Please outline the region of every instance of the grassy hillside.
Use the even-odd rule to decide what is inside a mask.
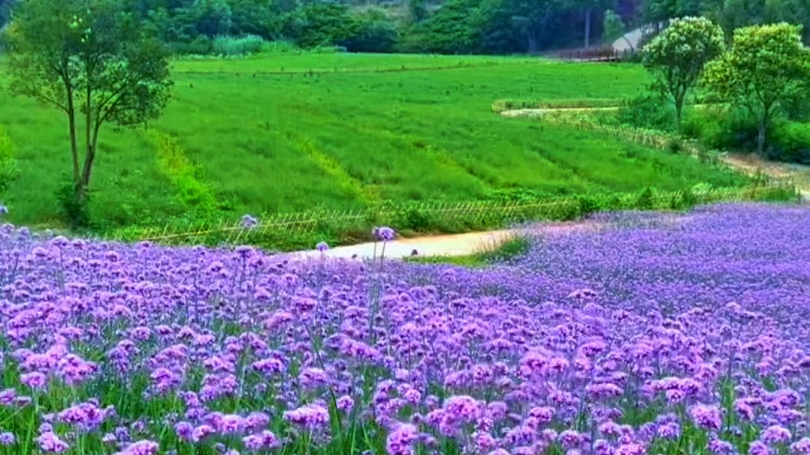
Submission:
[[[161,224],[174,217],[236,218],[242,214],[294,211],[319,207],[344,208],[384,201],[485,199],[498,189],[526,189],[554,195],[636,190],[648,186],[664,189],[681,189],[699,182],[730,185],[740,178],[685,157],[654,151],[595,134],[529,120],[504,119],[490,111],[493,100],[507,98],[548,100],[626,97],[639,91],[647,79],[643,69],[634,66],[555,63],[536,59],[378,55],[308,55],[304,54],[247,59],[178,61],[174,64],[175,96],[163,119],[142,130],[103,129],[94,186],[93,218],[102,227]],[[59,218],[54,196],[70,166],[65,118],[56,111],[0,92],[0,124],[16,148],[22,174],[0,198],[11,207],[11,221],[32,224],[54,222]]]

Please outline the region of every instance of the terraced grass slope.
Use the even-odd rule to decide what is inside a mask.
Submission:
[[[509,120],[493,114],[490,108],[494,99],[593,99],[620,98],[639,92],[647,78],[642,68],[633,66],[556,63],[537,59],[376,55],[308,55],[304,54],[236,60],[204,60],[178,61],[174,64],[175,98],[162,119],[142,130],[103,129],[92,201],[93,219],[103,227],[159,224],[175,217],[237,217],[244,213],[288,212],[318,207],[345,208],[385,201],[488,199],[497,190],[524,189],[553,194],[635,190],[650,186],[672,191],[705,181],[717,185],[733,185],[740,177],[684,157],[651,150],[595,134],[527,120]],[[70,167],[65,118],[57,111],[0,92],[0,124],[16,147],[22,174],[0,198],[11,207],[10,220],[30,224],[52,222],[58,217],[54,194]]]

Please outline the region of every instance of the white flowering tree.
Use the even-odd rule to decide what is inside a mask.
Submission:
[[[678,131],[680,128],[683,108],[688,94],[697,84],[701,77],[707,63],[721,55],[725,50],[724,36],[721,28],[708,19],[701,17],[684,17],[673,21],[666,29],[643,48],[643,63],[653,76],[653,83],[651,88],[668,99],[674,104]]]

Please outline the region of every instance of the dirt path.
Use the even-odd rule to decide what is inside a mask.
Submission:
[[[567,107],[545,108],[535,108],[513,109],[500,112],[500,115],[507,117],[538,117],[547,114],[556,112],[577,113],[582,113],[604,111],[616,111],[620,108],[617,106],[607,106],[605,107]]]
[[[791,164],[772,162],[766,161],[752,154],[734,153],[726,153],[720,158],[727,164],[736,169],[749,174],[755,174],[760,172],[768,176],[775,178],[792,178],[796,182],[796,186],[804,201],[810,201],[810,167],[797,164]]]
[[[553,223],[539,224],[529,229],[501,230],[450,235],[444,235],[397,239],[387,244],[385,248],[385,257],[392,258],[402,258],[411,256],[415,249],[419,256],[460,256],[472,254],[496,246],[506,240],[517,235],[552,235],[586,229],[599,229],[601,225],[587,221],[577,222]],[[366,243],[362,244],[337,247],[324,252],[323,256],[328,258],[367,259],[380,256],[382,244]],[[294,256],[302,258],[320,258],[322,253],[315,250],[296,252]]]
[[[416,250],[419,256],[461,256],[473,254],[496,246],[504,241],[516,236],[551,236],[585,230],[595,231],[609,227],[607,223],[584,220],[585,221],[539,223],[523,229],[486,231],[452,235],[443,235],[396,239],[385,246],[385,257],[399,259],[412,256],[412,251]],[[292,253],[294,257],[305,259],[333,258],[348,259],[370,259],[382,255],[382,244],[366,243],[356,245],[337,247],[323,253],[314,250]],[[675,224],[686,222],[695,216],[688,215],[673,215],[667,220]]]

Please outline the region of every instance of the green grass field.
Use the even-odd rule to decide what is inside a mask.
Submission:
[[[646,81],[644,69],[633,65],[574,64],[522,58],[406,56],[394,55],[296,54],[235,60],[194,60],[174,62],[175,95],[163,118],[142,130],[118,130],[109,125],[102,132],[91,210],[95,222],[106,228],[134,225],[156,225],[184,216],[237,219],[244,213],[255,214],[363,206],[382,201],[444,200],[460,201],[485,199],[498,189],[530,190],[551,195],[635,191],[647,186],[676,191],[704,181],[721,187],[741,183],[741,177],[690,158],[648,149],[597,134],[525,119],[505,119],[491,112],[492,102],[499,99],[533,99],[554,101],[623,98],[638,93]],[[0,92],[0,126],[14,144],[22,173],[1,198],[10,208],[9,220],[23,224],[57,223],[58,211],[54,195],[70,168],[66,121],[58,111]],[[0,60],[0,82],[6,70]]]

